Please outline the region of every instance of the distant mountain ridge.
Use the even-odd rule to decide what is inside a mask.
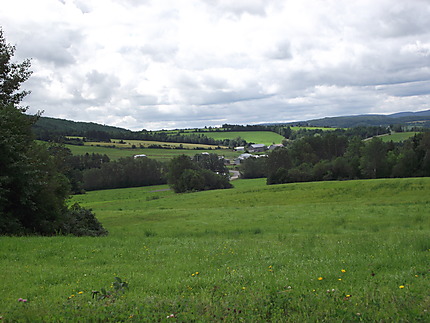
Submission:
[[[410,112],[403,112],[387,115],[369,114],[353,116],[325,117],[327,118],[315,119],[303,122],[310,126],[329,127],[333,127],[346,128],[360,126],[387,126],[397,124],[404,126],[415,126],[430,127],[430,110],[424,110],[426,111]]]
[[[314,119],[306,121],[285,123],[266,123],[261,125],[303,125],[321,127],[328,127],[347,128],[359,126],[386,126],[393,125],[430,127],[430,110],[414,112],[403,112],[386,115],[369,114],[352,116],[327,117],[319,119]],[[37,122],[33,125],[33,131],[37,134],[45,133],[66,135],[73,136],[82,136],[89,131],[102,131],[110,134],[112,138],[120,138],[124,135],[129,135],[137,132],[122,128],[113,126],[103,125],[91,122],[80,122],[56,118],[46,117],[40,117]]]

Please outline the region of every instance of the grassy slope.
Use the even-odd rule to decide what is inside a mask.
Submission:
[[[173,157],[182,154],[189,156],[193,156],[204,151],[214,153],[225,156],[227,158],[233,158],[239,155],[239,153],[226,149],[201,150],[185,149],[167,149],[139,148],[135,149],[119,148],[109,148],[101,146],[86,146],[66,145],[66,147],[70,149],[74,155],[82,155],[87,153],[91,154],[92,153],[107,154],[112,160],[116,160],[122,157],[129,157],[133,156],[137,154],[144,154],[151,158],[161,161],[168,161]]]
[[[198,132],[197,133],[193,132],[193,134],[203,134],[208,137],[213,138],[217,140],[228,139],[234,139],[240,137],[248,142],[250,142],[262,144],[269,145],[273,143],[277,144],[281,143],[284,138],[280,135],[270,131],[247,131],[239,132],[241,131],[235,132],[224,132]]]
[[[396,142],[401,142],[412,137],[416,134],[418,134],[418,132],[397,132],[399,133],[394,133],[387,135],[382,136],[380,137],[383,141],[387,142],[391,141]]]
[[[429,291],[430,178],[308,183],[268,186],[261,179],[235,181],[235,189],[176,195],[170,191],[161,191],[165,186],[91,192],[85,195],[75,196],[73,200],[93,209],[111,233],[107,238],[44,237],[0,237],[0,270],[7,279],[0,282],[0,315],[6,320],[120,320],[152,321],[165,320],[167,315],[173,314],[181,321],[200,320],[253,321],[360,321],[424,321],[429,320],[430,302]],[[91,290],[108,287],[115,275],[129,281],[130,290],[114,302],[91,300]],[[29,298],[27,304],[17,302],[18,297]]]

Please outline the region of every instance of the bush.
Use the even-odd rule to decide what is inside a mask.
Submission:
[[[64,222],[62,223],[61,234],[71,234],[77,236],[100,236],[107,235],[108,232],[96,218],[94,214],[91,209],[86,209],[82,207],[77,203],[74,203],[69,209],[65,216]]]

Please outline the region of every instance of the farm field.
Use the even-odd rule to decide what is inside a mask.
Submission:
[[[245,140],[249,143],[251,142],[261,144],[270,145],[274,143],[276,144],[280,144],[284,138],[284,137],[276,133],[269,131],[248,131],[226,132],[209,132],[193,132],[189,134],[202,134],[206,136],[217,140],[230,139],[234,139],[240,137]]]
[[[291,126],[290,128],[295,131],[302,130],[302,129],[309,130],[316,130],[329,131],[333,131],[340,128],[320,127],[314,127],[296,126]],[[342,129],[347,129],[345,128],[341,128]]]
[[[147,148],[138,148],[134,149],[128,148],[111,148],[101,145],[95,146],[100,143],[94,143],[94,146],[89,145],[80,146],[74,145],[64,145],[71,150],[73,155],[83,155],[87,153],[92,154],[90,153],[106,154],[113,160],[125,157],[131,157],[138,154],[144,154],[153,159],[160,161],[168,161],[172,158],[179,155],[184,154],[188,156],[193,156],[204,151],[224,156],[227,158],[234,158],[240,154],[228,149],[197,150],[193,149],[169,149]]]
[[[4,322],[100,321],[155,322],[225,321],[230,322],[272,321],[283,322],[349,321],[410,321],[430,321],[430,238],[430,178],[397,179],[303,183],[266,186],[264,180],[236,180],[233,189],[183,194],[175,194],[164,186],[98,191],[75,196],[71,200],[93,209],[110,234],[102,238],[52,237],[0,237],[0,270],[4,278],[0,282],[0,316]]]
[[[401,142],[412,137],[416,134],[418,134],[418,132],[397,132],[387,135],[380,136],[380,137],[384,142],[394,141],[392,142]]]
[[[108,142],[85,142],[84,145],[95,146],[93,145],[106,146],[110,146],[114,145],[120,148],[132,148],[133,145],[137,147],[147,147],[153,145],[158,145],[162,146],[166,148],[175,148],[182,147],[185,149],[193,149],[197,148],[202,149],[214,149],[219,146],[202,144],[180,143],[170,142],[154,141],[134,140],[130,140],[112,139],[110,143]],[[226,149],[229,147],[220,146],[220,148]]]

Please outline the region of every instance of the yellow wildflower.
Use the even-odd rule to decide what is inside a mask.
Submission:
[[[319,281],[323,280],[323,277],[319,277],[318,279]]]

